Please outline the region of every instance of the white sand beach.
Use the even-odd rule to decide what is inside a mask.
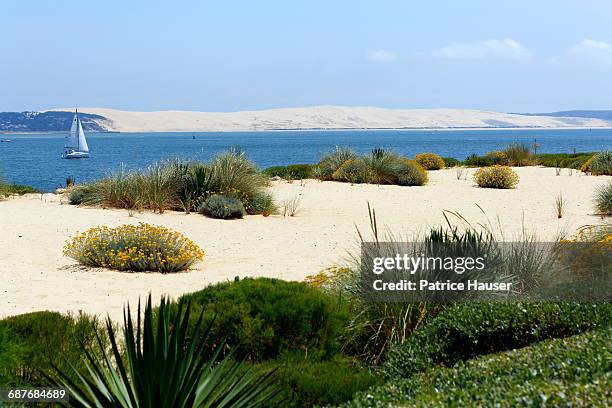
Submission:
[[[457,181],[455,169],[430,172],[430,184],[420,187],[357,185],[311,180],[293,182],[277,181],[269,188],[277,201],[301,195],[299,211],[295,217],[269,216],[249,216],[241,220],[215,220],[200,215],[169,212],[160,215],[146,212],[130,216],[126,210],[75,207],[67,204],[62,196],[50,194],[23,196],[0,201],[0,317],[39,310],[81,311],[121,318],[122,308],[128,301],[134,303],[151,292],[156,296],[167,294],[174,297],[200,289],[211,283],[232,279],[236,276],[264,276],[298,280],[345,259],[348,251],[357,249],[356,224],[364,233],[369,231],[367,202],[375,209],[381,226],[408,237],[444,222],[443,210],[457,211],[473,223],[499,222],[508,241],[519,235],[523,225],[542,240],[553,239],[561,232],[572,233],[580,226],[599,222],[599,217],[593,215],[592,198],[596,187],[607,182],[611,178],[588,176],[564,169],[561,176],[555,176],[555,168],[515,168],[521,179],[517,188],[510,191],[476,188],[471,176],[476,169],[467,169],[463,179]],[[163,275],[156,273],[123,273],[100,269],[91,270],[62,255],[62,248],[66,240],[78,232],[99,225],[114,225],[145,222],[171,227],[192,239],[205,250],[206,259],[189,272]],[[567,204],[566,215],[559,220],[554,213],[554,199],[561,191]],[[484,210],[486,218],[476,204]]]
[[[314,129],[459,129],[472,128],[476,129],[513,128],[569,128],[612,127],[612,122],[600,119],[571,117],[528,116],[516,114],[469,109],[389,109],[374,107],[329,106],[306,107],[230,112],[168,111],[141,112],[91,107],[79,108],[79,112],[101,115],[107,120],[96,120],[98,124],[110,131],[129,132],[181,132],[232,131]],[[55,111],[74,111],[73,107],[49,109]]]

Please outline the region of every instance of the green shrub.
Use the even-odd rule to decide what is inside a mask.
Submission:
[[[240,200],[249,213],[271,213],[274,207],[265,192],[268,180],[248,158],[242,151],[230,150],[216,156],[209,164],[176,160],[161,162],[153,165],[143,171],[126,172],[122,169],[117,173],[92,183],[76,187],[74,198],[71,203],[87,205],[100,205],[104,207],[122,208],[139,210],[147,209],[159,212],[166,210],[181,210],[189,212],[197,209],[206,198],[216,194],[235,198]]]
[[[481,187],[486,188],[509,189],[514,188],[519,181],[519,177],[510,167],[497,165],[492,165],[494,166],[484,167],[479,169],[475,172],[474,177],[475,182]]]
[[[35,193],[41,193],[38,190],[30,186],[10,184],[6,183],[1,174],[0,176],[0,197],[7,197],[13,195],[21,195]]]
[[[550,338],[562,338],[600,327],[612,325],[612,304],[555,303],[543,302],[541,303],[466,303],[442,312],[429,323],[416,331],[406,342],[395,344],[388,354],[382,371],[389,377],[408,377],[429,367],[440,365],[447,366],[482,355],[526,346]]]
[[[609,375],[612,358],[612,327],[602,329],[563,339],[547,340],[522,349],[509,351],[459,363],[454,368],[433,368],[407,379],[393,380],[384,385],[359,393],[347,407],[387,407],[391,406],[414,407],[480,406],[496,407],[537,406],[555,407],[608,406],[612,396],[612,382]]]
[[[419,164],[415,161],[404,158],[399,161],[401,162],[397,171],[397,184],[405,186],[420,186],[426,184],[428,181],[428,175],[426,170]]]
[[[320,161],[316,167],[316,171],[315,173],[316,177],[322,180],[333,180],[333,174],[347,161],[357,159],[357,154],[353,151],[346,148],[336,147],[336,150],[324,156]]]
[[[89,194],[91,194],[91,187],[87,185],[80,186],[74,186],[70,188],[67,192],[68,197],[70,204],[75,205],[79,205],[85,202],[88,198]]]
[[[332,179],[336,181],[355,183],[368,183],[374,181],[374,176],[365,160],[361,158],[347,160],[332,174]]]
[[[597,212],[601,215],[612,216],[612,180],[606,184],[600,187],[596,190],[595,201],[595,205]]]
[[[445,163],[443,159],[439,155],[432,153],[423,153],[415,155],[414,160],[421,165],[424,169],[429,170],[437,170],[441,169],[445,167]]]
[[[295,165],[280,166],[276,166],[270,167],[264,170],[264,174],[270,177],[280,177],[289,180],[298,180],[311,178],[312,175],[313,165],[307,164],[293,164]]]
[[[228,346],[237,346],[237,356],[248,357],[252,360],[260,361],[277,357],[282,354],[293,353],[315,356],[328,357],[336,354],[341,346],[339,338],[348,318],[348,306],[339,300],[301,283],[265,278],[247,279],[210,286],[198,292],[182,296],[181,299],[191,301],[195,316],[203,309],[206,320],[212,320],[215,315],[212,332],[215,338],[226,339]]]
[[[595,155],[589,166],[588,170],[594,175],[612,175],[612,150],[607,150],[609,151],[604,151]]]
[[[7,386],[21,385],[38,386],[42,385],[42,380],[38,375],[40,371],[49,373],[53,364],[66,370],[71,365],[84,369],[83,355],[80,346],[89,347],[96,343],[96,335],[100,335],[106,345],[104,330],[96,318],[84,314],[74,315],[64,315],[55,312],[43,311],[13,316],[0,320],[0,384]]]
[[[400,156],[392,152],[378,148],[373,150],[362,158],[372,178],[372,182],[378,184],[396,184],[399,172],[402,165]]]
[[[452,157],[444,157],[443,159],[446,168],[450,168],[455,167],[461,164],[460,160],[458,160]]]
[[[512,166],[527,166],[533,164],[534,161],[529,147],[526,144],[515,142],[506,147],[502,152],[505,159],[507,163],[502,163]]]
[[[547,167],[556,167],[565,168],[580,169],[582,165],[594,155],[593,153],[575,153],[571,154],[565,153],[557,153],[555,154],[540,154],[534,155],[534,160],[536,164]]]
[[[233,197],[227,197],[220,195],[212,195],[205,200],[198,208],[198,212],[211,218],[226,219],[230,219],[243,218],[246,212],[241,201]]]
[[[470,167],[485,167],[494,165],[493,157],[489,156],[479,156],[475,154],[472,154],[466,158],[463,163],[467,166]]]
[[[593,161],[595,157],[595,155],[594,155],[589,158],[581,165],[580,170],[586,173],[590,172],[590,166]]]
[[[274,386],[275,372],[265,373],[246,367],[246,363],[230,358],[218,358],[219,352],[207,353],[223,346],[219,339],[209,337],[209,327],[203,326],[201,316],[194,327],[189,327],[191,312],[189,305],[180,303],[174,317],[169,315],[170,304],[163,297],[154,315],[150,294],[142,313],[139,303],[135,321],[129,305],[124,309],[124,325],[121,335],[117,332],[111,320],[107,319],[106,329],[112,348],[107,351],[102,342],[97,341],[100,356],[94,356],[84,347],[79,348],[88,361],[84,370],[72,366],[69,370],[54,367],[54,374],[46,376],[49,386],[67,389],[71,406],[84,407],[223,407],[241,408],[265,406],[281,391]],[[197,333],[202,333],[202,340],[193,338]],[[75,382],[71,377],[75,374],[79,377]]]
[[[285,362],[281,361],[273,361],[256,365],[265,371],[276,369],[277,379],[276,385],[282,389],[281,395],[283,402],[277,405],[270,404],[271,407],[296,408],[333,405],[348,401],[359,391],[363,391],[373,386],[381,383],[381,378],[372,374],[369,369],[362,367],[358,363],[347,358],[337,358],[330,361],[318,361],[291,359]]]
[[[246,204],[245,209],[248,214],[260,214],[264,216],[267,216],[278,213],[278,209],[271,194],[262,191],[262,192],[249,196]]]
[[[204,258],[204,252],[192,241],[179,233],[164,227],[141,223],[137,225],[123,225],[115,228],[101,227],[92,228],[76,236],[68,242],[64,248],[64,255],[74,259],[83,265],[97,267],[102,267],[124,271],[155,271],[165,273],[185,270]]]

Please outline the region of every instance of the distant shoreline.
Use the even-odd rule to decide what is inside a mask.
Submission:
[[[348,131],[444,131],[448,132],[457,131],[468,131],[515,130],[519,131],[528,130],[612,130],[612,126],[590,127],[571,126],[565,127],[535,127],[454,127],[434,128],[430,127],[426,128],[301,128],[279,129],[275,128],[265,129],[223,130],[184,130],[136,131],[85,131],[89,134],[115,134],[166,133],[181,133],[185,134],[200,133],[246,133],[250,132],[254,133],[265,132],[307,132],[312,131],[323,132],[327,131],[331,132]],[[14,132],[0,131],[1,135],[38,134],[60,134],[67,133],[67,131]]]

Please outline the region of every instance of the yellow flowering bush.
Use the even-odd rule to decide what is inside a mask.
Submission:
[[[74,259],[83,265],[108,268],[123,271],[155,271],[165,273],[183,271],[204,258],[204,253],[200,247],[182,234],[164,227],[141,223],[137,225],[124,225],[114,228],[104,226],[92,228],[76,236],[68,242],[64,248],[64,255]]]
[[[443,159],[439,155],[432,153],[422,153],[414,156],[414,160],[426,170],[437,170],[445,168],[445,163]]]
[[[481,187],[487,188],[508,189],[514,188],[519,181],[519,177],[509,166],[494,165],[487,167],[482,167],[475,172],[474,177],[475,182]]]

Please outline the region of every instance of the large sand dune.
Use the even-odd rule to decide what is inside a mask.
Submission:
[[[348,251],[356,249],[356,224],[363,232],[368,232],[367,202],[377,211],[379,224],[407,237],[444,223],[443,210],[457,211],[473,223],[500,222],[507,241],[517,237],[524,226],[543,240],[553,239],[561,232],[572,232],[580,226],[600,222],[593,214],[592,197],[597,186],[609,181],[610,177],[597,177],[574,174],[570,176],[567,169],[558,177],[553,168],[516,168],[521,178],[518,188],[511,190],[496,190],[477,188],[471,179],[472,169],[468,170],[467,179],[457,180],[454,169],[430,172],[430,184],[420,187],[357,185],[309,180],[305,184],[277,182],[270,189],[277,201],[301,195],[300,211],[295,218],[249,216],[242,220],[213,220],[200,215],[169,212],[160,215],[147,212],[130,217],[127,211],[77,207],[61,203],[61,196],[51,194],[26,196],[0,201],[0,317],[39,310],[82,311],[100,314],[110,313],[113,318],[120,319],[122,307],[129,301],[134,302],[151,291],[156,297],[163,293],[175,296],[198,290],[211,283],[231,279],[237,276],[266,276],[294,280],[300,280],[346,258]],[[189,272],[164,275],[156,273],[124,273],[84,268],[62,255],[63,243],[76,233],[97,225],[113,226],[139,222],[148,222],[176,229],[197,242],[206,251],[206,259]],[[553,207],[555,197],[561,191],[567,203],[567,214],[558,220]],[[486,212],[486,218],[476,204]]]
[[[78,108],[82,112],[102,115],[109,120],[101,120],[99,124],[109,130],[126,132],[244,131],[251,130],[329,129],[433,129],[456,128],[517,128],[600,127],[611,127],[612,123],[601,119],[564,117],[530,116],[478,110],[446,109],[387,109],[371,107],[314,106],[316,107],[274,109],[255,111],[221,112],[171,111],[143,112],[127,111],[99,108]],[[57,108],[52,110],[70,111],[74,108]]]

